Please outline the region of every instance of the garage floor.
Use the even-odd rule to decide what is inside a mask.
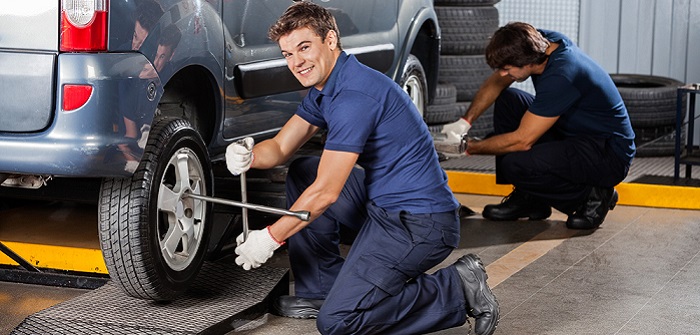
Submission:
[[[461,255],[471,252],[479,254],[486,264],[490,283],[501,305],[501,321],[496,334],[700,334],[700,291],[697,287],[700,264],[700,211],[622,205],[612,210],[599,230],[591,231],[571,231],[564,227],[566,216],[558,212],[545,221],[490,222],[477,215],[463,219],[461,245],[439,267],[451,264]],[[86,292],[82,290],[0,282],[0,333],[8,333],[28,315]],[[229,334],[317,334],[313,320],[296,320],[267,315]],[[478,212],[487,204],[500,202],[501,196],[456,194],[460,202]],[[282,249],[268,266],[284,267],[288,263]],[[466,327],[441,331],[436,334],[468,334]],[[73,230],[88,229],[73,221],[63,228]],[[57,205],[52,216],[67,215],[66,208]],[[71,210],[89,212],[94,209],[73,206]],[[0,238],[8,226],[0,223]]]

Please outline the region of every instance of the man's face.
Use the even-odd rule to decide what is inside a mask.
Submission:
[[[517,82],[522,82],[528,79],[532,73],[532,68],[531,70],[532,65],[527,65],[522,67],[518,67],[507,65],[497,70],[502,77],[508,76],[512,79]]]
[[[157,71],[161,71],[164,67],[172,58],[174,54],[173,46],[158,45],[156,56],[154,60],[154,66]]]
[[[314,87],[319,90],[322,90],[330,75],[338,55],[337,48],[337,38],[334,31],[330,31],[324,40],[312,30],[310,28],[304,27],[293,31],[279,39],[279,45],[282,51],[282,55],[286,59],[288,67],[294,75],[304,87]]]
[[[134,32],[132,40],[132,50],[138,50],[147,36],[148,35],[148,31],[141,26],[140,22],[136,21]]]

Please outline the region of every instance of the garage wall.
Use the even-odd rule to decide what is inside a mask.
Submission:
[[[687,83],[700,81],[700,16],[700,1],[686,0],[581,0],[581,10],[579,45],[610,72],[623,73],[647,74],[671,77]]]
[[[700,1],[696,0],[502,0],[498,5],[501,25],[511,21],[523,21],[528,22],[539,28],[557,30],[566,34],[610,73],[643,74],[670,77],[686,83],[700,82]],[[695,143],[700,143],[700,134],[695,134]],[[700,129],[700,122],[696,122],[696,129]],[[700,100],[695,110],[700,111]]]

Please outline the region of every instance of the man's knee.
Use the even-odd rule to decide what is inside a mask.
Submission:
[[[300,186],[309,186],[315,179],[318,166],[320,160],[319,157],[302,157],[296,159],[290,163],[286,179],[287,183],[289,183]]]
[[[511,154],[505,154],[501,159],[499,170],[500,177],[504,178],[512,183],[522,180],[526,174],[523,168],[520,163],[519,155]]]
[[[513,131],[518,128],[521,120],[524,114],[528,109],[534,99],[534,96],[521,90],[512,88],[508,88],[501,93],[496,100],[494,106],[494,112],[493,119],[495,133],[500,134]]]
[[[348,327],[343,320],[336,319],[330,317],[329,313],[324,313],[322,308],[318,315],[316,323],[317,329],[322,335],[339,334],[349,334],[354,332],[354,330]]]

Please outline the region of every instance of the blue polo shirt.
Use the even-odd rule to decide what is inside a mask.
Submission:
[[[548,41],[561,44],[550,55],[544,71],[541,75],[533,75],[532,79],[536,92],[535,99],[529,109],[533,113],[540,116],[549,117],[560,116],[554,127],[567,136],[578,136],[582,135],[609,138],[611,146],[618,157],[629,164],[635,153],[634,135],[628,113],[618,90],[607,72],[592,59],[578,48],[571,40],[561,33],[545,30],[539,31]]]
[[[387,211],[407,211],[415,214],[454,211],[459,205],[447,184],[446,174],[440,166],[433,142],[426,125],[409,97],[402,88],[385,75],[362,64],[353,55],[349,56],[343,52],[338,59],[327,82],[322,91],[311,88],[295,113],[311,124],[328,130],[325,149],[359,154],[358,164],[365,170],[368,198]]]

